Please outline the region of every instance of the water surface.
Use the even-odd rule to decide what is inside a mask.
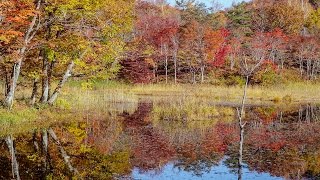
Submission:
[[[67,179],[73,176],[88,179],[227,179],[320,179],[320,127],[319,120],[320,110],[318,106],[313,104],[293,105],[247,105],[245,119],[247,123],[245,127],[243,147],[243,161],[240,167],[238,163],[239,155],[239,129],[236,116],[236,104],[227,103],[213,104],[204,103],[197,104],[185,102],[151,101],[142,100],[132,109],[121,108],[119,112],[97,113],[91,112],[78,121],[70,121],[54,123],[49,127],[31,130],[24,134],[8,134],[2,137],[0,160],[0,179],[9,179],[18,174],[23,179]],[[114,103],[115,110],[122,104]],[[14,147],[9,149],[11,140]]]

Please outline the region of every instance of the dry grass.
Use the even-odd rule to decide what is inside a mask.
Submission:
[[[169,85],[160,84],[140,85],[117,84],[113,83],[109,87],[107,83],[98,83],[91,92],[102,95],[104,96],[103,101],[108,100],[108,101],[133,102],[140,98],[161,99],[172,99],[185,97],[200,98],[212,101],[224,101],[239,102],[243,93],[243,87],[235,86],[217,86],[196,84],[194,85],[189,84]],[[304,83],[293,83],[281,86],[272,87],[252,86],[248,87],[248,100],[252,102],[268,102],[272,101],[288,103],[288,101],[293,102],[315,102],[320,101],[320,84],[310,83],[306,82]],[[67,88],[75,88],[72,92],[80,91],[72,85]]]

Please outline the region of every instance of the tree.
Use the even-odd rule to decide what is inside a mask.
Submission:
[[[320,33],[320,6],[318,9],[313,11],[309,16],[307,20],[306,25],[308,27],[309,31],[316,35]]]
[[[169,57],[171,53],[169,52],[177,52],[176,45],[175,46],[176,41],[176,37],[179,25],[179,21],[177,13],[175,9],[171,8],[166,4],[166,11],[164,8],[160,8],[156,5],[144,2],[139,2],[137,7],[138,11],[138,19],[136,23],[136,32],[138,36],[150,45],[154,46],[157,51],[160,55],[163,60],[164,58],[165,75],[166,83],[168,83],[168,65]],[[176,62],[176,58],[174,61]],[[175,39],[175,41],[172,40]]]
[[[289,5],[285,3],[277,3],[273,5],[269,7],[268,7],[267,11],[268,15],[268,23],[271,29],[279,28],[283,30],[286,34],[298,34],[303,30],[304,20],[304,13],[302,9],[297,6],[293,5]]]
[[[229,30],[233,32],[233,34],[243,36],[250,36],[252,33],[251,26],[252,28],[252,23],[253,13],[248,7],[246,2],[243,2],[234,6],[233,6],[231,10],[227,11],[227,16],[229,20],[227,26]]]
[[[39,11],[41,7],[41,1],[39,0],[35,2],[34,7],[32,7],[32,1],[27,1],[24,3],[15,0],[13,1],[3,1],[0,6],[5,8],[1,12],[0,16],[5,18],[1,20],[0,41],[3,44],[9,44],[9,46],[4,46],[6,50],[1,49],[1,53],[2,55],[5,51],[10,54],[8,58],[9,58],[8,63],[14,65],[10,66],[13,68],[7,74],[5,70],[6,81],[5,104],[8,108],[12,108],[14,96],[17,84],[20,73],[22,63],[26,55],[27,50],[37,31],[40,27],[40,15]],[[14,45],[15,49],[13,52],[8,51],[12,47],[10,45]],[[32,21],[28,21],[30,16]],[[14,24],[13,26],[10,24]]]
[[[315,37],[298,37],[296,42],[296,58],[297,56],[301,77],[304,73],[308,79],[315,79],[317,74],[319,70],[319,61],[320,53],[319,55],[320,45],[318,39]]]
[[[23,11],[19,10],[20,6],[14,6],[13,11],[9,8],[8,12],[12,12],[16,11],[27,14],[21,18],[28,20],[32,17],[31,22],[27,23],[26,32],[21,39],[23,39],[19,52],[16,56],[18,60],[14,61],[13,69],[9,78],[7,78],[6,106],[12,107],[14,94],[22,63],[27,67],[26,71],[32,70],[32,66],[42,66],[42,72],[36,72],[42,79],[42,89],[41,102],[52,104],[56,99],[66,81],[70,77],[73,70],[86,75],[89,78],[107,78],[114,75],[118,68],[118,58],[124,49],[124,38],[127,32],[131,31],[133,15],[132,11],[134,3],[133,1],[108,1],[96,0],[92,2],[78,1],[66,1],[62,0],[58,2],[56,1],[37,2],[33,11],[27,9]],[[23,26],[11,26],[7,21],[17,20],[7,15],[2,28],[14,28],[15,32],[24,31]],[[53,74],[63,74],[57,87],[50,93],[50,85]],[[39,54],[42,60],[41,64],[36,64],[32,61],[24,61],[28,53]],[[2,43],[8,44],[11,40],[19,39],[10,36],[1,34]],[[53,73],[54,68],[59,73]],[[37,41],[31,43],[32,39]],[[9,55],[9,60],[12,59]],[[76,64],[76,69],[73,68]],[[0,12],[3,14],[7,12]]]

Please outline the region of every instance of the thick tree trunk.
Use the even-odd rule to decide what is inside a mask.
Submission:
[[[5,101],[5,105],[9,108],[11,109],[13,104],[14,97],[17,84],[20,73],[21,66],[23,58],[21,58],[14,64],[13,68],[12,73],[9,84],[8,85],[8,91],[6,95]],[[25,47],[24,50],[22,51],[25,51]]]
[[[10,135],[8,136],[7,136],[5,140],[11,156],[12,168],[13,179],[21,180],[20,179],[19,171],[19,167],[16,157],[16,152],[15,152],[13,139],[11,135]]]
[[[48,132],[54,141],[56,145],[57,145],[62,157],[63,157],[64,161],[68,168],[69,168],[70,172],[77,174],[78,174],[78,173],[77,169],[73,167],[70,161],[70,157],[69,157],[61,144],[61,143],[58,138],[54,132],[50,127],[48,130]]]
[[[49,104],[53,104],[56,100],[62,88],[67,81],[68,79],[71,75],[72,70],[74,66],[74,62],[72,60],[71,62],[68,66],[66,71],[64,75],[60,81],[58,85],[51,96],[50,97],[48,101]]]

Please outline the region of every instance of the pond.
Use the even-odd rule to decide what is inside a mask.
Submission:
[[[240,130],[237,120],[236,113],[237,104],[229,103],[188,102],[184,101],[171,102],[167,100],[162,101],[141,100],[134,105],[114,103],[114,109],[121,109],[121,111],[101,113],[90,112],[79,121],[70,121],[54,123],[49,127],[32,130],[28,133],[20,134],[6,134],[0,144],[1,152],[0,157],[1,161],[0,179],[10,179],[20,177],[24,179],[67,179],[73,177],[87,179],[160,179],[259,179],[320,179],[320,107],[315,104],[273,105],[256,104],[248,105],[245,109],[245,115],[244,142],[240,143]],[[239,166],[239,155],[243,157]],[[243,151],[239,151],[240,144],[243,146]]]

